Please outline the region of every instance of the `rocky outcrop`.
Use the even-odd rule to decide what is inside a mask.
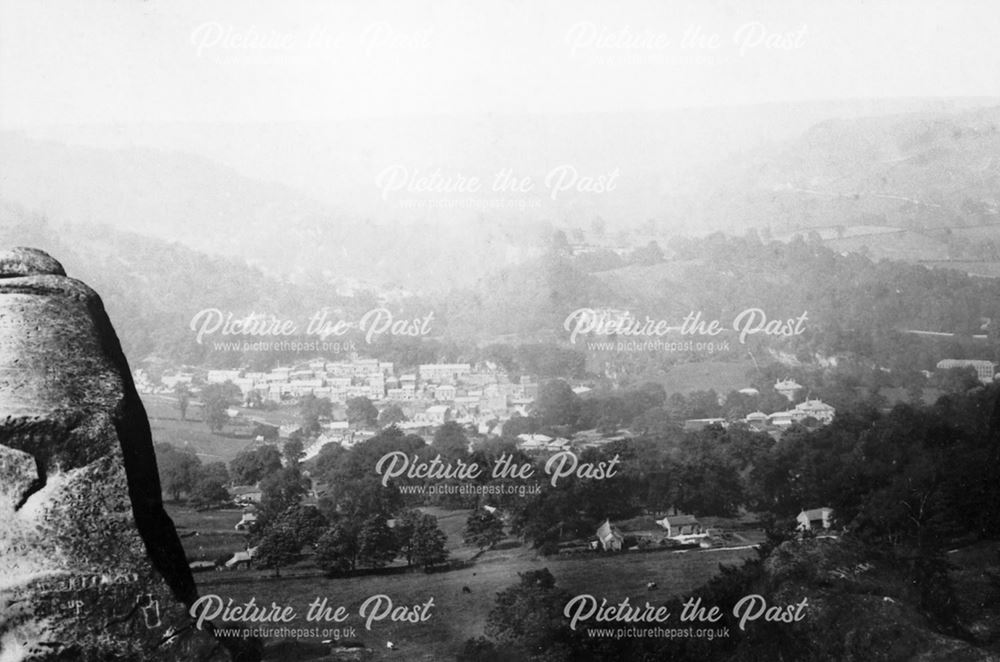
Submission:
[[[0,252],[0,523],[0,659],[7,661],[64,659],[109,660],[256,660],[255,645],[235,639],[217,640],[210,632],[194,629],[186,610],[198,594],[173,523],[164,510],[149,425],[116,335],[97,294],[81,282],[68,278],[56,259],[30,248]]]

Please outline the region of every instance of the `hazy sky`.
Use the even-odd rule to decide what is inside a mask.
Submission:
[[[1000,8],[993,0],[802,1],[540,2],[536,0],[348,2],[158,1],[2,0],[0,15],[0,127],[83,122],[316,120],[418,113],[603,111],[866,97],[1000,96]]]

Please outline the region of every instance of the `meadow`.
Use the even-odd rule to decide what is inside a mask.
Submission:
[[[316,569],[309,555],[274,578],[272,571],[254,569],[195,573],[201,595],[213,594],[239,605],[254,598],[257,604],[292,606],[298,617],[289,627],[355,627],[356,634],[348,638],[370,650],[363,659],[451,660],[467,639],[482,636],[497,593],[518,582],[518,573],[548,568],[556,578],[557,586],[574,594],[586,593],[616,601],[629,597],[633,603],[660,602],[695,589],[717,573],[720,564],[738,564],[756,553],[750,548],[541,557],[512,538],[501,542],[496,549],[482,552],[461,543],[461,531],[469,511],[426,510],[438,517],[452,559],[460,561],[454,569],[430,573],[397,565],[375,573],[329,579]],[[241,514],[235,510],[198,513],[185,508],[169,507],[181,533],[198,530],[199,535],[181,539],[190,557],[210,555],[208,541],[234,545],[230,550],[240,549],[242,536],[231,529]],[[364,600],[377,595],[388,595],[394,606],[416,607],[434,598],[428,621],[417,623],[374,622],[368,631],[358,612]],[[329,656],[329,645],[321,644],[322,636],[295,640],[270,639],[266,642],[267,660],[308,660]],[[343,623],[318,624],[305,621],[309,603],[327,597],[329,606],[345,606],[350,617]],[[655,581],[659,588],[650,593],[646,583]],[[385,646],[391,640],[397,649],[390,651]]]

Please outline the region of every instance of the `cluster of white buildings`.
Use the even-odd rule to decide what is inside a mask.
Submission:
[[[367,397],[374,400],[384,398],[387,381],[394,373],[393,363],[380,362],[376,359],[358,359],[340,362],[327,362],[321,358],[292,367],[278,367],[266,372],[256,372],[236,370],[208,370],[204,380],[209,384],[234,383],[246,397],[255,392],[263,398],[274,402],[301,397],[310,394],[342,403],[352,397]]]
[[[831,423],[834,418],[836,411],[834,407],[819,400],[811,399],[795,405],[792,409],[768,414],[758,411],[747,415],[744,421],[753,427],[765,427],[769,425],[781,428],[787,427],[795,423],[802,423],[811,418],[824,425]]]
[[[983,384],[990,384],[997,378],[996,371],[996,364],[990,361],[982,360],[956,359],[945,359],[938,362],[935,367],[939,370],[945,370],[955,368],[966,368],[970,367],[975,370],[978,378]]]
[[[317,359],[291,367],[278,367],[266,372],[235,370],[209,370],[204,373],[204,382],[208,384],[232,383],[239,388],[248,406],[257,398],[277,403],[293,400],[308,395],[329,399],[334,405],[343,405],[351,398],[366,397],[381,408],[397,404],[408,419],[399,424],[402,429],[416,432],[454,420],[460,423],[487,426],[487,422],[507,419],[515,412],[526,415],[538,392],[538,383],[527,377],[512,381],[503,369],[493,363],[434,363],[418,365],[415,370],[397,374],[393,363],[371,358],[356,358],[344,361]],[[144,370],[134,373],[140,392],[171,392],[179,382],[189,384],[196,378],[193,372],[181,371],[165,374],[157,385],[152,384]],[[330,429],[330,437],[349,438],[348,432]]]

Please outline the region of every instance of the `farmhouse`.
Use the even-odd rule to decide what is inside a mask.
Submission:
[[[605,551],[619,551],[623,548],[624,538],[619,530],[606,519],[597,530],[596,534],[599,546]]]
[[[233,527],[238,531],[244,531],[249,529],[251,525],[257,521],[257,516],[255,513],[247,512],[243,514],[242,519]]]
[[[796,518],[797,525],[796,528],[800,531],[810,531],[816,529],[827,530],[831,528],[833,511],[830,507],[822,507],[820,508],[811,509],[801,511]]]
[[[230,494],[235,502],[240,503],[259,503],[262,495],[260,488],[252,485],[246,485],[242,486],[235,486],[229,489]]]
[[[708,534],[704,527],[700,524],[694,516],[683,514],[675,514],[664,517],[656,522],[667,531],[667,537],[682,542],[689,542],[696,539],[707,537]]]
[[[252,548],[247,548],[245,551],[237,552],[225,563],[225,567],[232,569],[233,568],[238,568],[242,565],[248,568],[252,565],[252,561],[256,554],[258,547],[254,547]]]

